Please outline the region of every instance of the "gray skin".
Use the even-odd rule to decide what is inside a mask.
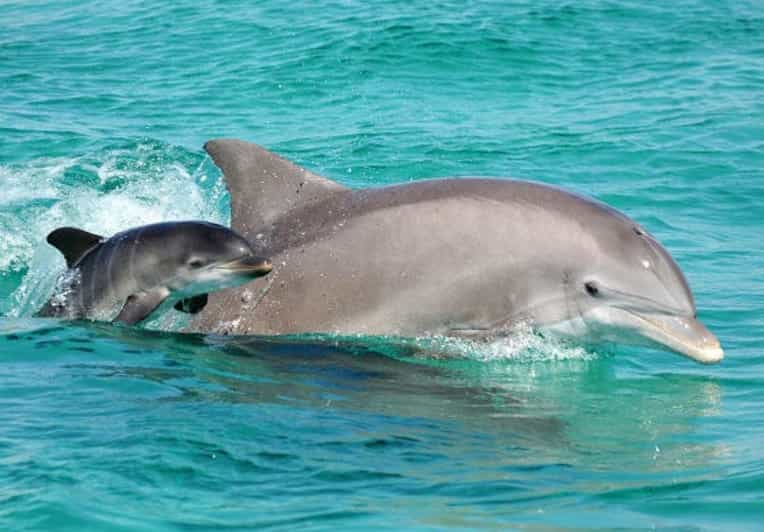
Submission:
[[[674,351],[703,363],[716,363],[724,356],[719,342],[696,318],[696,307],[685,277],[672,257],[645,229],[621,213],[599,202],[544,184],[504,179],[436,179],[372,189],[352,190],[307,171],[254,144],[224,138],[206,143],[205,148],[223,172],[231,197],[232,227],[250,241],[257,253],[271,257],[275,270],[269,278],[213,294],[207,306],[190,323],[193,331],[242,334],[276,334],[308,332],[413,336],[454,335],[481,338],[505,334],[521,323],[585,341],[646,344]]]
[[[212,223],[191,221],[161,223],[134,228],[117,234],[108,239],[74,228],[59,228],[49,234],[47,240],[64,254],[69,270],[63,275],[56,292],[37,314],[43,316],[73,319],[84,318],[133,324],[142,321],[164,302],[174,303],[176,309],[192,313],[198,312],[206,304],[208,292],[245,283],[270,272],[271,266],[268,260],[258,257],[245,239],[228,228]]]

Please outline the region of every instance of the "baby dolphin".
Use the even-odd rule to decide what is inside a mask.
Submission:
[[[272,267],[269,260],[256,256],[250,244],[234,231],[213,223],[194,221],[160,223],[133,228],[108,238],[70,227],[59,228],[48,234],[47,241],[62,252],[69,268],[59,282],[56,292],[39,312],[38,316],[77,319],[112,320],[128,324],[135,324],[145,319],[165,301],[173,303],[178,310],[194,313],[205,307],[208,292],[239,285],[269,273]]]

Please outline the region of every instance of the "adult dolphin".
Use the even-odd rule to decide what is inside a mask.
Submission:
[[[72,227],[57,228],[48,235],[47,241],[62,252],[67,262],[68,269],[59,281],[56,292],[38,312],[38,316],[77,319],[112,320],[128,324],[135,324],[145,319],[166,301],[174,303],[176,309],[192,313],[199,311],[207,302],[207,292],[241,284],[271,272],[271,262],[255,255],[249,243],[241,236],[225,227],[207,222],[186,221],[153,224],[130,229],[107,238]]]
[[[644,343],[672,350],[705,364],[721,361],[724,352],[716,338],[696,318],[696,307],[685,277],[671,256],[644,228],[614,209],[593,200],[545,184],[503,179],[437,179],[356,191],[305,170],[256,145],[239,140],[221,139],[206,143],[205,148],[222,171],[231,197],[232,227],[248,239],[257,253],[273,258],[274,272],[268,279],[212,294],[207,307],[192,320],[192,331],[243,334],[271,334],[313,332],[348,334],[494,336],[522,322],[576,337],[620,343]]]

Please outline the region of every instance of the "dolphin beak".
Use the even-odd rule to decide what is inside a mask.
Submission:
[[[724,352],[717,338],[699,321],[693,317],[659,314],[646,314],[631,312],[629,313],[638,319],[637,329],[639,334],[660,345],[703,364],[714,364],[723,360]]]
[[[245,257],[229,262],[218,267],[229,272],[252,277],[260,277],[266,275],[272,271],[272,264],[269,259],[253,256],[245,256]]]

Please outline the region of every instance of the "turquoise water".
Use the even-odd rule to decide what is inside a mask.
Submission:
[[[0,528],[4,530],[152,530],[294,528],[649,528],[760,530],[764,519],[764,279],[764,10],[760,2],[708,2],[679,0],[662,7],[645,2],[427,2],[337,2],[331,3],[178,1],[155,7],[131,0],[95,2],[1,2],[0,12]],[[173,316],[159,316],[144,330],[31,318],[52,287],[64,261],[43,241],[50,229],[67,224],[105,234],[159,220],[198,218],[227,223],[227,197],[218,172],[200,149],[205,139],[228,135],[260,143],[315,171],[355,188],[444,175],[512,176],[548,182],[594,196],[630,214],[660,238],[682,266],[696,294],[700,317],[720,338],[727,356],[720,366],[704,367],[672,354],[642,349],[588,348],[551,343],[529,332],[486,347],[433,343],[427,357],[386,339],[318,337],[227,339],[179,334]]]

